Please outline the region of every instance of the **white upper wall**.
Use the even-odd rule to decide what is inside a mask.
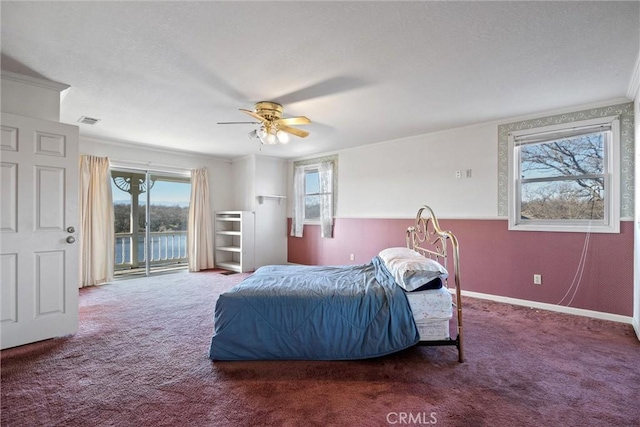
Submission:
[[[255,238],[256,268],[263,265],[286,263],[287,250],[286,231],[286,204],[271,200],[265,201],[264,205],[258,205],[256,195],[278,195],[285,194],[286,184],[286,160],[257,156],[247,156],[233,161],[188,153],[158,149],[133,144],[80,136],[80,154],[85,154],[108,157],[112,162],[160,171],[170,171],[185,170],[206,167],[209,173],[209,182],[212,211],[235,210],[256,211],[256,234]]]
[[[68,85],[41,79],[26,76],[2,70],[2,74],[0,92],[1,90],[1,111],[27,117],[37,118],[50,121],[59,122],[60,116],[60,111],[61,93],[69,88]]]
[[[272,195],[284,195],[286,190],[286,161],[282,159],[255,155],[251,155],[234,160],[232,164],[232,182],[229,186],[233,188],[233,207],[229,210],[255,211],[254,245],[255,255],[255,268],[272,264],[283,264],[287,262],[286,204],[273,199],[265,199],[262,204],[258,203],[257,196]]]
[[[428,204],[443,218],[493,219],[498,217],[498,122],[492,122],[438,132],[335,152],[324,153],[319,157],[338,153],[338,191],[336,216],[340,218],[412,218],[421,205]],[[555,111],[537,113],[524,117],[507,118],[499,123],[506,123],[615,104],[625,100],[618,99],[601,103]],[[288,186],[287,214],[291,216],[293,211],[292,196],[293,161],[289,161],[287,174]],[[466,178],[466,171],[471,170],[471,178]],[[456,171],[461,171],[461,178],[456,178]]]
[[[225,210],[255,211],[255,185],[256,163],[255,156],[250,155],[232,161],[232,181],[228,184],[233,190],[233,201],[231,206]]]
[[[428,204],[443,218],[495,218],[497,213],[497,124],[483,124],[365,146],[338,152],[338,191],[336,216],[342,218],[412,218],[421,205]],[[287,175],[288,183],[288,216],[293,214],[292,196],[293,162],[289,162]],[[471,170],[471,178],[465,178],[467,170]],[[456,178],[456,171],[461,171],[462,178]]]
[[[255,156],[256,160],[255,187],[256,196],[267,195],[286,195],[286,161],[283,159],[264,156]]]
[[[170,170],[180,169],[189,170],[204,167],[208,168],[210,197],[213,212],[221,210],[228,210],[232,202],[232,191],[230,187],[231,177],[231,162],[225,159],[220,159],[212,157],[181,152],[149,148],[142,146],[80,136],[80,154],[84,154],[109,157],[110,161],[139,164],[142,169],[147,165],[149,169],[158,170]]]
[[[265,198],[262,204],[255,202],[255,219],[256,223],[255,232],[255,255],[256,267],[273,264],[283,264],[287,262],[287,228],[286,203],[272,198]],[[276,195],[286,195],[286,160],[261,156],[255,156],[255,196]]]
[[[495,217],[497,210],[497,127],[493,125],[482,125],[429,134],[340,152],[339,156],[337,217],[378,218],[407,218],[413,216],[420,205],[427,204],[434,208],[442,217]],[[465,178],[467,170],[471,170],[471,178]],[[459,169],[463,178],[455,178]]]

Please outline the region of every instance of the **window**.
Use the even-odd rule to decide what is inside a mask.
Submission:
[[[331,192],[325,193],[320,193],[320,186],[319,173],[317,167],[312,169],[308,169],[304,171],[305,176],[304,201],[304,222],[316,222],[320,221],[320,200],[322,196],[329,195],[330,197]]]
[[[619,232],[619,122],[616,116],[519,131],[509,135],[509,174],[510,178],[509,229],[514,230]]]
[[[294,163],[294,211],[291,236],[302,237],[304,224],[320,224],[322,237],[333,237],[333,218],[335,211],[335,194],[336,182],[335,175],[337,156],[332,156],[327,158],[308,160]]]

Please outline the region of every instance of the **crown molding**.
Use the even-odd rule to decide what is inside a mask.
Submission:
[[[130,148],[165,154],[173,154],[186,157],[201,158],[205,157],[210,160],[218,161],[226,163],[232,163],[232,159],[203,153],[199,152],[183,150],[157,146],[133,141],[110,138],[92,135],[90,134],[80,133],[80,142],[93,143]],[[89,153],[80,153],[83,154],[91,154]]]
[[[62,92],[70,88],[69,85],[49,80],[38,78],[28,76],[4,70],[1,70],[1,77],[3,80],[7,80],[38,87],[51,90]]]

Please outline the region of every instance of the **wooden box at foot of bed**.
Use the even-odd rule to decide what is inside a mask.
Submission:
[[[385,248],[367,264],[343,266],[313,266],[283,265],[262,267],[238,285],[220,295],[215,308],[214,331],[208,356],[214,360],[351,360],[382,356],[416,345],[449,345],[458,347],[458,361],[463,362],[462,329],[458,241],[452,233],[441,229],[433,212],[428,206],[419,208],[414,225],[407,230],[407,247]],[[455,338],[451,338],[450,330],[455,330]]]

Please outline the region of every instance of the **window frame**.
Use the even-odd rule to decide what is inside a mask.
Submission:
[[[293,162],[293,168],[294,182],[295,180],[296,170],[301,169],[306,172],[306,169],[314,169],[319,170],[321,164],[328,162],[331,163],[332,172],[331,177],[332,180],[331,185],[332,218],[335,218],[337,210],[338,196],[338,174],[339,169],[338,164],[339,158],[337,154],[327,155],[327,156],[311,158],[299,160]],[[306,220],[304,213],[304,204],[303,206],[302,225],[315,225],[322,226],[321,217],[317,220]],[[295,217],[297,208],[297,196],[294,194],[293,211],[294,211],[292,216]],[[305,179],[303,191],[306,193],[306,181]],[[295,183],[294,185],[294,192],[295,194]]]
[[[611,116],[542,127],[520,130],[508,134],[508,159],[509,230],[520,231],[582,232],[613,233],[620,233],[620,129],[619,116]],[[521,171],[520,146],[517,142],[519,138],[537,136],[542,137],[546,134],[568,132],[584,127],[593,127],[599,125],[610,126],[610,137],[605,139],[603,150],[603,163],[604,167],[603,176],[605,181],[604,190],[604,220],[536,220],[529,219],[525,220],[521,219],[522,188]],[[547,141],[552,141],[557,138],[551,138]],[[543,138],[538,142],[544,142]]]
[[[303,211],[303,223],[307,225],[320,225],[321,221],[320,215],[314,219],[307,218],[306,213],[306,201],[307,197],[312,196],[321,196],[327,194],[331,194],[332,202],[334,201],[333,184],[333,175],[332,173],[331,191],[328,193],[307,193],[306,176],[308,173],[312,173],[314,172],[319,174],[319,169],[320,163],[317,163],[304,166],[303,169],[305,175],[304,184],[304,199],[305,201]]]

